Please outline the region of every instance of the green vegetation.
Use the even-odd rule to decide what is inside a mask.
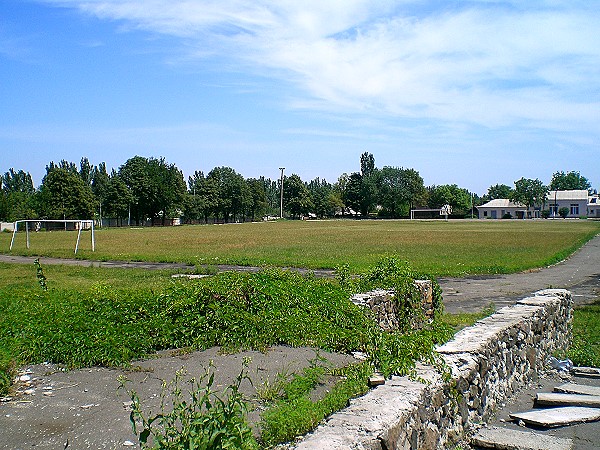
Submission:
[[[190,386],[188,392],[183,392],[180,385],[182,372],[177,373],[175,379],[162,388],[160,413],[149,417],[142,411],[139,397],[135,391],[129,391],[133,403],[130,419],[142,449],[234,449],[247,450],[259,448],[251,429],[246,421],[247,405],[238,389],[247,375],[243,368],[233,384],[227,387],[224,394],[217,394],[212,390],[214,375],[209,369],[198,379],[189,380]],[[126,381],[121,385],[126,387]]]
[[[597,300],[594,304],[579,307],[574,310],[573,319],[573,341],[567,355],[576,365],[596,367],[600,367],[600,300]]]
[[[367,270],[383,257],[393,255],[410,262],[415,269],[437,276],[459,276],[467,274],[509,273],[552,264],[563,259],[600,231],[600,223],[591,221],[503,221],[467,222],[347,221],[292,221],[222,225],[132,229],[105,229],[96,231],[96,253],[90,252],[89,235],[82,237],[78,257],[103,260],[124,260],[170,262],[182,262],[194,265],[236,264],[243,265],[319,268],[332,268],[347,263],[352,272]],[[72,257],[76,237],[74,232],[31,233],[31,250],[26,250],[24,235],[17,236],[13,253],[46,256]],[[11,234],[0,233],[0,251],[8,252]]]

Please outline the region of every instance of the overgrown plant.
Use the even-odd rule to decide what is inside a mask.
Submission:
[[[43,269],[39,261],[39,257],[34,260],[34,264],[36,268],[36,274],[37,280],[40,286],[43,291],[47,291],[48,289],[47,284],[47,280],[44,274]]]
[[[246,369],[249,361],[244,361],[244,366],[233,384],[227,387],[223,394],[218,394],[213,391],[214,374],[210,366],[200,378],[189,380],[190,390],[184,393],[180,385],[184,374],[183,370],[178,371],[174,379],[168,383],[164,382],[161,396],[160,413],[155,415],[143,413],[139,395],[134,391],[129,391],[133,403],[130,418],[134,433],[138,436],[141,449],[187,449],[191,450],[244,449],[258,449],[258,445],[246,420],[247,406],[239,390],[241,383],[248,379]]]

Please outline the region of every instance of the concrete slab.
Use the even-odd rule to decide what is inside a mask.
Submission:
[[[580,394],[560,393],[537,393],[535,400],[536,405],[547,406],[583,406],[596,408],[600,408],[600,396]]]
[[[554,390],[555,392],[559,392],[577,394],[589,395],[600,396],[600,387],[596,386],[592,386],[573,383],[566,383],[555,387]]]
[[[573,406],[564,407],[543,409],[532,410],[524,412],[510,414],[511,419],[516,420],[521,420],[527,424],[537,426],[549,428],[575,424],[600,420],[600,408],[596,408]]]
[[[471,444],[481,447],[486,448],[506,450],[569,450],[573,449],[573,443],[572,439],[560,438],[540,434],[529,431],[524,431],[493,427],[482,429],[472,438]]]

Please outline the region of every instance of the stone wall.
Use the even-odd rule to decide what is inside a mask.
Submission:
[[[571,293],[564,290],[543,290],[511,306],[503,308],[491,316],[457,333],[454,339],[438,349],[451,370],[451,379],[446,381],[431,367],[419,365],[417,375],[426,382],[417,382],[405,377],[393,377],[364,396],[353,400],[347,408],[333,415],[322,425],[296,445],[295,449],[371,449],[375,450],[408,449],[437,449],[457,440],[475,424],[486,420],[503,400],[526,383],[537,378],[551,352],[558,348],[565,348],[569,342],[572,307]]]
[[[391,290],[378,289],[369,292],[354,295],[351,299],[354,304],[370,309],[376,321],[382,329],[389,331],[399,330],[399,319],[398,303],[395,299],[395,292]],[[433,299],[433,290],[431,280],[415,280],[414,283],[421,296],[422,320],[417,320],[413,322],[413,327],[418,328],[423,325],[423,320],[428,321],[432,320],[434,316]]]

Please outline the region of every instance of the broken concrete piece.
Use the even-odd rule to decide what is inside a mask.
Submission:
[[[385,378],[380,374],[373,374],[369,379],[369,385],[372,387],[381,385],[385,384]]]
[[[486,448],[508,450],[570,450],[574,447],[571,439],[559,438],[540,434],[532,432],[493,427],[481,429],[472,439],[471,443],[476,446]]]
[[[578,423],[595,421],[600,420],[600,408],[583,407],[575,406],[564,407],[532,410],[519,413],[514,413],[510,414],[511,419],[516,420],[523,420],[526,424],[544,427],[555,427],[575,424]]]
[[[600,387],[594,386],[583,385],[574,383],[566,383],[561,385],[554,388],[554,392],[559,392],[576,394],[591,395],[600,396]]]
[[[589,407],[600,408],[600,396],[579,394],[561,393],[537,393],[535,401],[536,405],[551,406],[585,406]]]
[[[600,368],[586,367],[573,367],[572,372],[573,374],[583,376],[594,378],[600,378]]]

